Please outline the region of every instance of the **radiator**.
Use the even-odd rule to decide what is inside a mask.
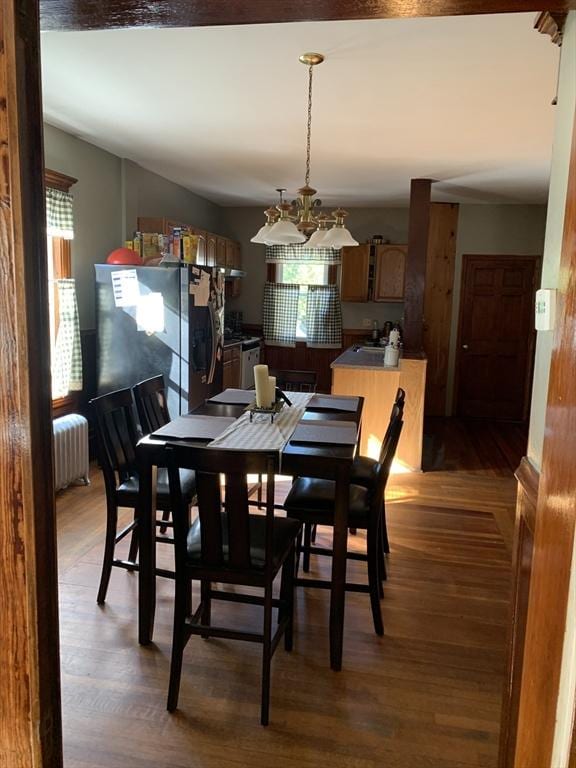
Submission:
[[[53,420],[54,464],[54,472],[55,490],[59,490],[78,480],[82,480],[85,485],[89,484],[89,463],[88,422],[84,416],[77,414],[70,414]]]

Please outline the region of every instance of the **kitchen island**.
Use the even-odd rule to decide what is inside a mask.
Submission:
[[[361,454],[376,458],[379,454],[382,440],[388,424],[390,413],[398,387],[402,387],[406,393],[403,430],[396,454],[396,461],[409,470],[421,471],[422,463],[424,401],[427,363],[424,353],[407,353],[400,359],[397,367],[383,366],[384,351],[380,349],[369,350],[355,346],[348,349],[332,362],[332,394],[361,396],[365,397],[362,425]]]

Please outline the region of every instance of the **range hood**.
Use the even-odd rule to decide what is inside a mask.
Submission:
[[[224,275],[224,279],[229,278],[229,279],[236,278],[242,278],[246,276],[246,272],[242,270],[234,268],[226,267],[222,267],[220,268]]]

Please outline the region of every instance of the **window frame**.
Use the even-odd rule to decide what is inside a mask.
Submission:
[[[72,278],[71,248],[71,241],[64,238],[46,235],[50,238],[52,245],[53,279]],[[69,192],[72,187],[78,180],[63,173],[46,168],[44,174],[45,188],[50,188],[65,192]],[[77,393],[69,394],[52,400],[53,415],[63,414],[77,402]],[[55,323],[56,329],[58,322],[58,297],[54,291]]]

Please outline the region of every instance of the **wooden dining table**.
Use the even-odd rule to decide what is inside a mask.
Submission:
[[[347,549],[349,484],[352,464],[360,438],[363,397],[358,397],[356,411],[316,410],[308,406],[303,417],[304,421],[333,420],[353,422],[357,428],[356,445],[287,442],[278,458],[278,472],[284,475],[330,479],[335,481],[335,503],[329,627],[331,669],[340,670],[342,665]],[[140,644],[146,645],[152,642],[153,636],[156,596],[156,516],[155,495],[157,468],[165,465],[165,442],[149,435],[140,440],[137,447],[140,492],[137,513],[140,554],[139,572],[138,635]],[[208,401],[192,411],[194,415],[240,417],[246,408],[242,405],[228,405]],[[200,442],[190,441],[196,447]]]

